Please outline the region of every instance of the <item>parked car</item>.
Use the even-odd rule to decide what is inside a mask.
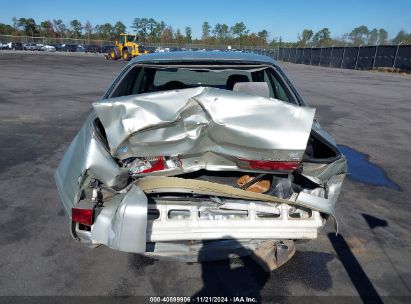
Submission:
[[[28,44],[24,44],[23,47],[24,50],[35,51],[40,51],[43,46],[42,44],[30,43],[26,43]]]
[[[77,45],[76,52],[85,52],[85,47],[82,45]]]
[[[0,50],[4,50],[9,49],[9,48],[8,44],[0,42]]]
[[[334,207],[347,171],[347,162],[332,138],[314,119],[315,109],[308,107],[291,82],[272,58],[255,54],[220,52],[171,52],[150,54],[137,57],[123,69],[100,101],[94,102],[92,111],[66,152],[56,171],[55,179],[60,196],[74,239],[93,247],[103,244],[113,249],[141,254],[152,257],[190,262],[225,258],[230,254],[247,255],[252,253],[266,270],[273,270],[288,261],[295,252],[295,241],[315,239],[319,230],[329,218],[334,218]]]
[[[20,42],[10,42],[9,44],[9,48],[12,50],[23,50],[23,44]]]
[[[22,43],[16,42],[18,43],[13,42],[5,43],[0,42],[0,49],[5,50],[22,50],[23,48],[23,47]]]
[[[44,45],[41,49],[42,51],[49,52],[56,52],[56,48],[54,46],[48,45]]]
[[[59,52],[63,50],[63,48],[62,44],[58,44],[54,43],[49,45],[52,46],[56,49],[55,50]]]
[[[88,53],[100,53],[101,51],[101,46],[97,45],[87,45],[83,46],[85,47],[85,52]]]
[[[156,47],[150,47],[144,46],[144,51],[148,53],[155,53],[156,51]]]
[[[77,45],[71,44],[62,44],[62,51],[65,52],[76,52],[77,50]]]

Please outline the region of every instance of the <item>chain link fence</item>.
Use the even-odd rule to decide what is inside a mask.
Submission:
[[[411,45],[398,44],[398,45],[365,46],[353,47],[338,47],[316,48],[278,48],[274,50],[256,50],[255,53],[267,55],[279,61],[290,62],[298,64],[316,65],[318,66],[339,68],[352,69],[362,69],[364,70],[378,68],[393,68],[405,71],[411,71]]]
[[[328,67],[351,69],[393,68],[405,71],[411,71],[411,45],[400,44],[396,45],[366,46],[353,47],[349,46],[344,47],[282,48],[264,48],[253,46],[216,44],[212,45],[208,44],[161,43],[146,43],[145,46],[157,49],[166,49],[167,51],[186,50],[226,50],[247,52],[251,52],[269,56],[280,61],[319,66]],[[54,46],[57,51],[107,53],[108,50],[114,47],[114,42],[105,40],[93,40],[85,38],[80,39],[76,39],[60,37],[55,38],[41,37],[20,36],[0,35],[0,49],[24,49],[25,44],[31,43]]]
[[[106,40],[95,40],[84,38],[78,39],[59,37],[49,38],[51,37],[40,37],[22,36],[0,35],[0,49],[6,49],[23,50],[25,45],[29,44],[48,45],[53,46],[57,51],[76,52],[91,52],[106,53],[114,44],[114,42]]]
[[[35,43],[33,44],[50,45],[55,47],[57,51],[60,51],[63,45],[73,46],[77,46],[77,49],[69,48],[68,51],[82,51],[84,48],[86,52],[90,47],[92,50],[96,49],[96,52],[105,52],[110,48],[114,47],[114,41],[104,40],[96,40],[84,38],[78,39],[59,37],[52,38],[46,37],[16,36],[6,35],[0,35],[0,45],[14,44],[18,44],[20,48],[26,44]],[[250,52],[255,51],[262,51],[261,47],[256,47],[240,45],[214,44],[183,43],[167,43],[158,42],[154,43],[143,43],[145,47],[158,48],[171,50],[221,50],[244,51]]]

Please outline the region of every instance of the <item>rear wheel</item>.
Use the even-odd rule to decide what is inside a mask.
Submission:
[[[122,55],[123,60],[128,61],[131,59],[130,52],[129,54],[128,50],[124,49],[126,50],[123,50],[123,54]]]

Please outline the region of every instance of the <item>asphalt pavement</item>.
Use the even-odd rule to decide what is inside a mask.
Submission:
[[[134,254],[118,252],[102,246],[96,249],[89,249],[71,239],[69,230],[53,179],[53,174],[64,152],[91,109],[91,103],[99,99],[125,64],[121,61],[107,61],[100,57],[86,56],[52,56],[45,54],[7,53],[0,56],[0,295],[144,295],[189,296],[205,294],[224,295],[248,295],[267,300],[274,296],[355,296],[370,297],[377,301],[387,301],[387,296],[411,296],[411,266],[410,209],[411,101],[411,76],[378,72],[345,70],[281,63],[307,103],[317,109],[316,117],[325,129],[330,132],[349,157],[351,175],[345,182],[336,208],[340,234],[335,236],[332,221],[327,224],[316,240],[298,245],[296,254],[291,261],[271,274],[266,274],[249,258],[198,264],[157,261]],[[397,298],[400,303],[410,298]]]

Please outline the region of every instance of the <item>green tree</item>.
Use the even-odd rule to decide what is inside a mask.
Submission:
[[[220,39],[221,38],[220,34],[221,36],[221,25],[222,24],[219,23],[215,24],[214,29],[212,31],[213,36],[217,39]]]
[[[205,21],[204,23],[203,21],[202,28],[202,40],[206,40],[209,39],[210,35],[211,27],[207,21]]]
[[[242,22],[238,22],[233,26],[232,26],[231,30],[234,36],[237,36],[235,37],[239,38],[243,35],[247,34],[248,32],[246,27],[244,23]]]
[[[36,34],[38,34],[38,31],[36,23],[34,19],[32,18],[20,18],[17,23],[17,26],[23,30],[26,35],[33,36]]]
[[[243,45],[247,43],[247,41],[250,41],[247,36],[249,32],[243,22],[237,22],[231,27],[231,31],[234,37],[236,37],[237,43],[240,43],[238,44]]]
[[[324,28],[319,31],[313,36],[312,40],[315,46],[319,46],[326,47],[331,45],[331,34],[329,29],[328,28]]]
[[[76,19],[73,19],[75,20],[70,21],[70,27],[72,32],[72,36],[77,39],[81,37],[82,27],[82,25],[80,21]]]
[[[15,32],[17,32],[18,28],[18,19],[15,17],[13,17],[12,20],[12,25]]]
[[[399,31],[392,41],[395,44],[400,44],[402,42],[407,44],[411,43],[411,32],[410,34],[405,31],[406,30],[403,30]]]
[[[217,23],[212,31],[215,38],[219,43],[225,42],[229,37],[230,35],[230,29],[228,25],[224,24]]]
[[[307,47],[309,44],[314,34],[312,30],[310,29],[304,29],[301,35],[299,33],[298,36],[298,46],[301,47]]]
[[[54,32],[53,25],[51,21],[47,20],[48,21],[42,21],[40,24],[40,31],[41,35],[46,37],[50,37],[54,36]]]
[[[260,40],[262,45],[267,45],[268,41],[268,31],[264,29],[263,30],[257,33],[257,35],[259,39]]]
[[[367,41],[369,45],[376,45],[379,39],[379,32],[377,28],[373,28],[375,29],[372,29],[369,33],[368,41]]]
[[[185,39],[187,43],[191,43],[192,41],[192,31],[191,27],[187,26],[186,28],[185,26]]]
[[[109,23],[106,23],[102,25],[97,25],[95,28],[95,30],[99,37],[103,39],[112,39],[114,34],[114,30],[113,26]]]
[[[66,26],[61,19],[54,19],[53,22],[54,27],[54,31],[58,33],[61,38],[64,37],[65,33],[67,29]]]
[[[164,21],[159,21],[161,22],[157,22],[155,27],[154,30],[155,42],[156,42],[161,40],[161,36],[166,27],[166,25]]]
[[[116,36],[118,36],[122,33],[126,33],[126,27],[121,21],[117,21],[115,25],[114,24],[114,28],[113,31]]]
[[[142,41],[146,41],[150,32],[151,26],[151,22],[149,19],[145,18],[135,18],[133,22],[131,27],[136,31]]]
[[[90,36],[92,35],[93,27],[91,23],[89,23],[91,22],[87,20],[87,21],[84,27],[84,30],[88,40],[90,40]]]
[[[157,22],[155,19],[151,18],[147,20],[147,30],[149,39],[151,42],[155,42],[157,37]]]
[[[175,35],[175,39],[177,44],[180,45],[184,42],[184,37],[181,32],[180,29],[177,29]]]
[[[13,34],[14,30],[15,29],[11,26],[6,24],[0,23],[0,34],[6,35],[10,35]]]
[[[353,44],[354,45],[358,46],[362,44],[367,44],[368,42],[369,37],[370,33],[368,27],[364,25],[363,25],[353,29],[349,34],[349,38]]]
[[[167,26],[163,31],[161,35],[161,42],[164,43],[171,43],[173,40],[174,36],[174,32],[171,26]]]
[[[220,31],[220,35],[221,39],[226,40],[230,38],[230,29],[228,25],[226,24],[222,24],[221,27]]]
[[[380,27],[379,32],[378,44],[382,45],[387,44],[388,38],[388,34],[386,30],[382,28],[381,29]]]

